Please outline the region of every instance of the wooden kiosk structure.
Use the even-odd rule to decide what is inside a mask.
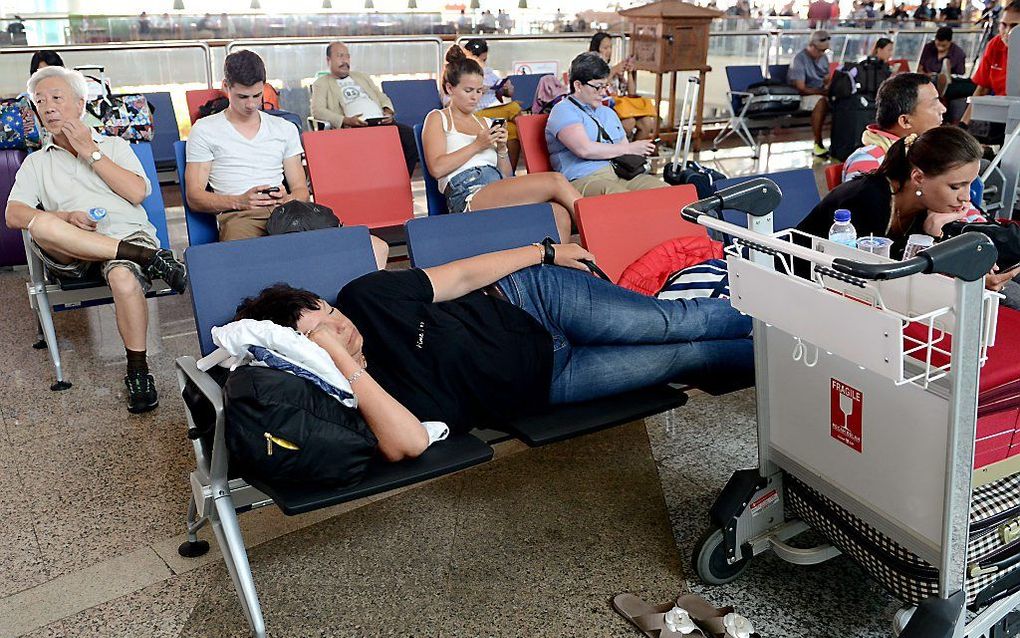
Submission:
[[[698,71],[702,90],[698,98],[694,150],[700,150],[706,73],[712,69],[707,65],[709,30],[712,19],[722,16],[722,12],[698,6],[677,0],[660,0],[645,5],[618,11],[627,20],[630,42],[629,55],[633,57],[637,69],[631,72],[631,85],[636,87],[636,70],[648,71],[656,74],[655,102],[657,110],[662,98],[663,76],[668,74],[670,78],[667,129],[672,131],[676,115],[676,101],[677,73],[683,71]],[[659,118],[656,118],[655,137],[659,136],[660,129]]]

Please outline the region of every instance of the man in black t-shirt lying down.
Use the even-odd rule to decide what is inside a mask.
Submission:
[[[278,284],[241,303],[235,319],[268,320],[298,330],[324,349],[354,388],[362,415],[378,439],[380,451],[391,462],[420,455],[429,443],[422,421],[444,421],[455,433],[543,409],[550,404],[582,401],[666,382],[680,382],[719,392],[753,384],[751,321],[723,299],[660,300],[633,292],[592,276],[581,260],[594,260],[593,255],[574,243],[545,246],[537,244],[456,261],[432,268],[373,272],[347,283],[332,305],[310,292]]]

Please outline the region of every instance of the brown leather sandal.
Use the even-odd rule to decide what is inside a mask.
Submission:
[[[631,593],[623,593],[614,597],[612,601],[613,608],[649,638],[707,638],[705,633],[696,625],[686,610],[673,603],[667,603],[659,605],[651,605]]]
[[[752,624],[748,619],[734,612],[732,607],[716,608],[703,598],[693,594],[679,597],[676,603],[677,607],[686,610],[690,617],[705,633],[708,638],[762,638],[759,634],[755,632]]]

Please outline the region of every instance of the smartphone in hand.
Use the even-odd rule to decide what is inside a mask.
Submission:
[[[281,190],[279,186],[275,186],[277,187],[272,187],[264,189],[257,191],[259,194],[268,195],[272,194],[277,193]]]
[[[490,130],[499,127],[505,126],[507,120],[504,118],[494,118],[490,126]]]

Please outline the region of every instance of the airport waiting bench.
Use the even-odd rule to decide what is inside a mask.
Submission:
[[[190,478],[192,495],[188,510],[188,540],[178,549],[182,556],[198,556],[208,551],[208,543],[197,539],[197,532],[205,523],[211,524],[253,636],[266,636],[265,623],[246,552],[237,514],[264,505],[275,504],[287,515],[300,514],[384,492],[469,468],[492,459],[493,449],[473,434],[454,435],[430,448],[418,458],[398,463],[374,461],[363,481],[350,487],[328,489],[285,487],[231,471],[225,437],[222,371],[201,372],[194,357],[178,357],[175,366],[186,408],[188,431],[197,461]],[[326,299],[333,299],[344,283],[376,269],[368,232],[366,227],[346,227],[189,247],[185,254],[196,323],[203,356],[215,350],[209,329],[230,321],[239,302],[269,285],[281,281],[313,291]],[[555,223],[548,203],[472,214],[418,219],[407,224],[416,265],[425,266],[471,255],[464,252],[464,238],[469,231],[474,254],[527,244],[555,233]],[[683,390],[664,385],[586,403],[555,406],[546,413],[516,420],[508,429],[530,445],[540,445],[638,419],[684,405],[688,397]],[[450,226],[448,220],[464,220],[471,228]]]

